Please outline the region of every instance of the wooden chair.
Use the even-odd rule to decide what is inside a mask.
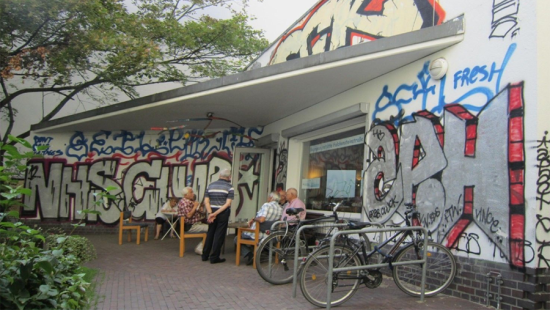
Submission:
[[[240,263],[240,254],[241,244],[254,245],[253,254],[253,268],[256,269],[256,254],[258,245],[260,240],[259,237],[261,232],[265,232],[271,229],[271,227],[275,221],[265,221],[261,223],[256,222],[255,229],[251,229],[247,227],[238,228],[237,234],[236,253],[236,265],[238,266]],[[242,232],[250,232],[254,233],[255,239],[242,239]]]
[[[247,227],[242,227],[238,228],[237,232],[236,253],[236,265],[239,266],[240,264],[241,249],[241,245],[245,244],[247,245],[251,245],[254,247],[253,252],[253,268],[256,269],[256,252],[259,240],[260,232],[260,223],[256,223],[255,228],[256,229],[252,229]],[[254,234],[254,239],[246,239],[242,238],[242,232],[250,232]]]
[[[185,248],[185,239],[190,238],[201,238],[204,246],[207,234],[206,232],[199,232],[195,233],[191,232],[185,233],[185,228],[184,230],[185,223],[183,219],[180,219],[180,251],[179,256],[182,257],[184,256]]]
[[[128,230],[128,242],[131,242],[131,231],[136,229],[137,235],[137,245],[141,244],[140,243],[141,229],[145,227],[145,242],[149,241],[148,240],[148,236],[149,232],[148,231],[149,225],[146,223],[140,223],[132,222],[131,214],[132,215],[131,211],[124,211],[120,213],[119,232],[119,245],[122,245],[122,239],[124,230]]]

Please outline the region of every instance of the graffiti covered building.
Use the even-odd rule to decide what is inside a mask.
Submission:
[[[429,231],[432,239],[450,248],[460,264],[457,278],[445,293],[505,309],[548,309],[550,296],[550,171],[548,127],[550,67],[547,55],[550,45],[544,34],[549,25],[550,4],[546,1],[504,0],[483,1],[473,0],[321,0],[274,42],[245,72],[147,98],[106,108],[100,119],[86,113],[33,126],[33,143],[50,145],[44,159],[33,161],[24,182],[35,191],[26,198],[24,213],[30,219],[66,221],[77,219],[80,208],[100,207],[102,216],[86,219],[91,223],[108,227],[116,225],[119,213],[132,199],[137,203],[134,218],[150,222],[166,198],[178,195],[184,185],[192,186],[201,198],[204,190],[222,168],[231,167],[238,196],[232,207],[232,218],[252,215],[269,188],[297,188],[310,213],[329,213],[328,202],[346,199],[345,217],[388,225],[402,225],[407,204],[416,206],[422,223]],[[98,207],[93,204],[94,193],[109,186],[116,186],[118,201]],[[149,129],[174,118],[187,120],[212,115],[221,117],[183,124],[175,129],[156,132]],[[500,290],[501,301],[487,294],[487,279],[493,279],[489,291]],[[504,282],[497,288],[494,278],[501,277]]]

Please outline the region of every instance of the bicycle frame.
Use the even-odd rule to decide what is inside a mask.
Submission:
[[[405,231],[401,231],[396,233],[377,246],[371,252],[367,253],[363,252],[363,263],[367,262],[370,257],[377,253],[384,256],[384,260],[381,262],[387,263],[389,259],[391,264],[391,259],[394,254],[398,251],[401,245],[406,239],[406,238],[410,236],[414,243],[413,232],[414,231],[409,230]],[[386,253],[384,253],[380,250],[389,243],[398,237],[399,236],[399,238],[389,251]],[[420,227],[418,226],[406,226],[409,227]],[[358,254],[357,251],[353,254]]]
[[[295,240],[295,258],[294,267],[296,271],[297,265],[297,256],[299,249],[299,238],[304,229],[312,227],[319,227],[315,225],[305,225],[311,223],[317,223],[329,220],[338,220],[338,217],[333,214],[333,215],[323,217],[315,219],[303,221],[297,221],[292,233],[292,235],[290,239]],[[277,225],[283,223],[287,225],[285,232],[285,237],[288,233],[288,224],[293,222],[285,221],[277,221],[271,225],[272,231]],[[271,247],[269,247],[268,264],[269,267],[268,272],[271,272],[272,256]],[[327,237],[335,226],[326,226],[332,229],[327,233]],[[293,279],[293,283],[297,283],[295,279]],[[346,224],[339,224],[342,225],[348,225]],[[296,275],[294,272],[294,278]]]
[[[300,257],[298,255],[299,248],[298,245],[299,242],[297,237],[296,236],[295,238],[295,251],[294,255],[295,255],[294,259],[293,288],[292,286],[293,294],[293,298],[296,298],[297,283],[298,265],[298,261]],[[314,228],[318,226],[314,225],[304,225],[297,230],[297,236],[304,230],[308,228]],[[335,224],[330,226],[332,229],[338,227],[345,227],[349,225],[347,224],[339,224],[335,223]],[[375,225],[380,225],[381,227],[380,223]]]
[[[337,210],[341,203],[337,203],[333,209],[333,214],[314,219],[297,221],[278,221],[272,224],[271,229],[272,231],[279,224],[283,223],[286,224],[283,235],[288,240],[292,240],[294,242],[295,251],[294,256],[295,260],[294,264],[293,277],[295,278],[296,274],[298,251],[300,251],[300,237],[303,236],[305,241],[306,240],[303,226],[314,227],[321,227],[321,225],[309,225],[316,223],[325,223],[323,226],[329,229],[325,236],[330,236],[335,226],[339,220]],[[267,272],[271,278],[271,270],[273,255],[272,251],[273,247],[269,245],[268,262],[268,267]],[[306,243],[305,249],[303,254],[306,255],[309,247]],[[292,228],[292,233],[289,232],[290,223],[295,224]],[[326,225],[326,222],[330,222],[335,223],[332,225]],[[283,231],[282,228],[276,231]]]
[[[358,270],[380,268],[387,266],[386,263],[343,268],[333,268],[334,260],[335,241],[340,235],[378,233],[396,231],[400,232],[409,231],[411,232],[415,230],[422,231],[424,236],[427,236],[428,232],[426,228],[419,226],[411,226],[407,227],[400,227],[376,229],[371,228],[358,230],[340,231],[337,232],[331,237],[330,244],[328,267],[328,275],[327,283],[333,283],[333,273],[338,272],[352,270]],[[421,291],[420,300],[424,302],[425,284],[427,261],[427,246],[423,246],[423,255],[422,259],[403,262],[398,262],[394,264],[395,266],[402,265],[416,264],[420,263],[422,266]],[[327,284],[327,304],[326,309],[330,309],[331,303],[332,286]],[[394,238],[388,238],[384,243],[388,243]],[[405,237],[400,238],[404,240],[407,235],[408,234],[404,234]],[[377,250],[374,250],[371,255]]]

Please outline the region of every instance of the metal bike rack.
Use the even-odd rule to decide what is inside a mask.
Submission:
[[[276,229],[277,226],[283,224],[286,226],[287,223],[297,223],[300,221],[275,221],[271,226],[270,231],[276,231],[280,229]],[[270,275],[271,277],[271,273],[272,255],[272,250],[271,252],[272,247],[270,245],[269,249],[268,258],[268,272]]]
[[[498,302],[495,308],[496,309],[498,310],[501,309],[501,303],[502,299],[501,294],[501,290],[502,284],[505,282],[502,280],[502,276],[501,274],[497,272],[492,271],[488,273],[487,272],[486,277],[486,305],[487,307],[491,306],[491,298],[495,297],[494,298],[494,301]],[[496,295],[491,294],[491,284],[494,280],[496,287]]]
[[[295,246],[294,261],[293,280],[293,284],[292,288],[293,292],[292,297],[296,298],[297,281],[298,261],[301,257],[299,257],[299,238],[302,231],[308,228],[312,228],[321,227],[325,228],[345,227],[349,225],[346,223],[338,224],[334,223],[331,225],[320,225],[316,224],[308,225],[301,226],[298,230],[295,237]],[[325,223],[330,221],[334,222],[334,219],[328,219]],[[322,222],[324,221],[319,221]]]
[[[332,235],[330,242],[329,259],[327,286],[327,304],[326,309],[330,309],[331,307],[332,288],[333,272],[347,271],[352,270],[359,270],[377,268],[385,267],[389,264],[380,264],[366,265],[354,267],[342,268],[333,268],[335,240],[339,235],[349,234],[379,233],[393,231],[406,231],[421,230],[425,236],[428,236],[428,231],[426,228],[418,226],[414,226],[410,227],[389,228],[375,229],[370,228],[359,230],[353,230],[339,231]],[[417,260],[392,263],[393,266],[405,265],[422,263],[421,293],[420,298],[422,302],[424,301],[427,260],[427,246],[424,246],[423,260]]]

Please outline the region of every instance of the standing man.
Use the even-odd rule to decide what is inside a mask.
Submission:
[[[205,244],[203,250],[202,261],[206,261],[209,259],[211,264],[226,262],[226,258],[220,258],[220,252],[226,236],[231,204],[234,197],[234,189],[230,182],[231,176],[230,170],[226,168],[221,170],[218,181],[211,183],[206,190],[204,202],[207,210],[209,227]]]
[[[304,220],[306,217],[306,208],[304,203],[298,198],[297,191],[295,188],[289,188],[286,193],[286,196],[289,203],[288,204],[283,210],[283,214],[282,215],[281,220],[287,220],[291,221],[296,220]],[[303,211],[298,214],[299,218],[295,216],[290,216],[286,214],[286,210],[290,208],[294,208],[296,209],[301,208],[305,211]]]

